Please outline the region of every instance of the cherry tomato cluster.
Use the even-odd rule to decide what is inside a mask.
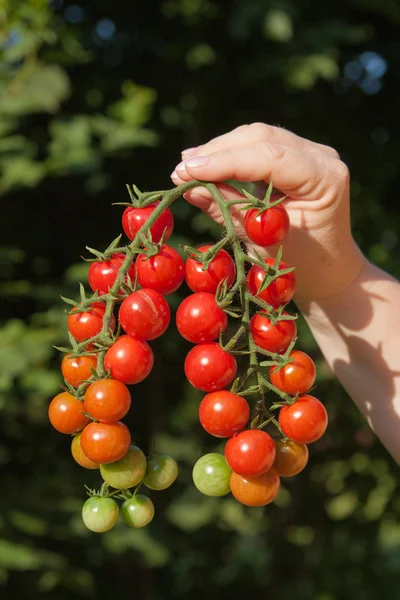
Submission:
[[[104,482],[98,492],[91,490],[82,512],[84,524],[92,531],[103,532],[114,526],[120,509],[115,499],[123,500],[121,511],[124,521],[132,528],[144,527],[154,518],[154,507],[150,498],[138,492],[142,484],[153,490],[164,490],[175,481],[179,470],[173,458],[163,454],[146,457],[140,448],[132,444],[131,433],[123,420],[131,409],[131,386],[144,380],[152,370],[154,358],[150,342],[164,334],[171,321],[170,307],[165,297],[175,292],[185,280],[192,293],[181,302],[176,313],[176,326],[181,335],[194,345],[185,358],[184,370],[190,384],[205,393],[199,408],[199,422],[210,435],[227,439],[224,455],[212,452],[200,458],[193,468],[194,485],[207,496],[222,496],[230,491],[239,502],[249,506],[262,506],[271,502],[279,491],[280,477],[289,477],[301,472],[308,460],[308,444],[321,438],[327,426],[327,413],[320,401],[308,394],[314,383],[316,374],[313,360],[303,352],[293,349],[297,334],[295,319],[284,309],[294,295],[296,282],[293,270],[281,260],[281,249],[275,258],[249,258],[232,232],[233,224],[227,225],[229,236],[220,243],[185,249],[188,256],[186,263],[174,248],[166,244],[174,227],[172,213],[162,199],[141,206],[139,197],[125,209],[122,219],[123,230],[130,241],[126,247],[118,247],[118,237],[103,254],[89,249],[97,258],[90,263],[88,282],[93,294],[88,299],[82,286],[80,303],[65,299],[73,307],[68,316],[68,329],[72,347],[63,358],[61,368],[66,388],[49,403],[49,419],[56,430],[72,436],[71,452],[76,462],[84,468],[99,469]],[[255,204],[246,211],[244,223],[247,237],[261,248],[282,243],[289,230],[289,216],[280,201],[270,202],[270,194],[263,205],[253,197]],[[224,341],[229,315],[241,317],[240,325],[231,340]],[[250,367],[245,375],[239,375],[235,355],[250,354]],[[268,411],[264,402],[264,387],[280,396]],[[260,395],[252,412],[246,397],[251,392]],[[232,244],[234,259],[222,246]],[[233,311],[233,303],[240,297],[241,309]],[[226,222],[231,218],[225,207],[221,206]],[[269,378],[262,369],[263,365],[269,367]],[[277,408],[280,416],[276,419],[272,413]],[[258,364],[258,355],[267,360]],[[248,382],[256,376],[256,386]]]
[[[297,334],[295,321],[291,319],[272,320],[267,310],[258,311],[252,316],[249,324],[250,334],[259,350],[282,355],[289,350],[288,360],[279,366],[270,365],[270,382],[275,390],[290,397],[280,410],[279,417],[280,438],[274,438],[263,429],[268,423],[262,423],[262,429],[255,427],[246,428],[250,418],[250,404],[239,394],[224,388],[234,380],[236,373],[236,360],[215,342],[217,323],[223,332],[226,322],[218,312],[211,298],[207,298],[207,310],[199,321],[201,300],[199,292],[204,281],[209,281],[207,272],[202,271],[202,265],[189,259],[187,281],[195,294],[186,299],[178,310],[178,329],[186,339],[199,344],[190,351],[185,361],[185,372],[188,379],[198,389],[209,392],[201,401],[199,409],[199,422],[208,433],[218,438],[228,438],[224,454],[210,453],[200,458],[193,468],[193,479],[196,486],[204,495],[222,496],[230,492],[241,503],[248,506],[263,506],[273,501],[280,489],[280,477],[290,477],[299,473],[308,462],[308,444],[321,438],[327,426],[327,413],[321,402],[307,393],[314,384],[316,373],[314,362],[305,352],[291,349]],[[283,261],[266,258],[266,268],[258,264],[252,265],[247,274],[246,287],[251,296],[267,302],[271,312],[278,308],[282,317],[289,316],[282,308],[293,298],[296,283],[295,275]],[[246,212],[244,224],[248,238],[259,246],[266,247],[280,243],[286,237],[289,227],[288,213],[283,206],[277,205],[262,211],[253,208]],[[207,291],[214,293],[224,277],[229,277],[226,282],[228,288],[234,283],[234,266],[225,255],[226,268]],[[268,267],[283,273],[264,286]],[[223,261],[218,252],[215,260]],[[213,260],[208,267],[213,269]]]
[[[178,474],[177,462],[167,454],[154,454],[147,459],[142,450],[131,443],[131,433],[123,420],[131,408],[131,393],[127,385],[139,383],[149,375],[154,363],[153,352],[148,342],[162,335],[170,323],[170,309],[164,296],[176,290],[184,279],[184,261],[174,249],[162,243],[154,256],[138,255],[136,261],[129,265],[123,283],[129,286],[137,278],[141,288],[128,294],[121,288],[116,290],[116,303],[120,304],[118,314],[118,323],[125,333],[114,335],[117,322],[113,311],[110,316],[106,332],[112,342],[101,351],[96,341],[101,335],[106,317],[106,302],[95,301],[75,306],[68,316],[68,331],[75,343],[83,345],[83,352],[77,355],[72,352],[64,356],[60,367],[67,388],[51,401],[48,412],[51,425],[61,433],[72,435],[71,453],[77,463],[87,469],[99,469],[104,483],[98,492],[89,489],[90,497],[83,506],[82,515],[84,523],[92,532],[108,531],[116,523],[119,511],[115,497],[123,500],[121,511],[123,519],[131,528],[145,527],[154,517],[154,506],[151,499],[137,492],[142,484],[152,490],[164,490],[174,482]],[[89,286],[97,297],[108,294],[116,282],[126,257],[123,252],[116,252],[102,260],[91,262],[88,275]],[[133,237],[156,208],[155,204],[142,209],[127,208],[123,216],[123,227],[129,238]],[[155,243],[168,238],[173,228],[172,214],[167,208],[151,229],[151,239]],[[99,370],[100,354],[104,366]]]

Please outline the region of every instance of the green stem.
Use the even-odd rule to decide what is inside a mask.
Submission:
[[[246,331],[244,326],[240,324],[240,326],[234,335],[224,347],[224,350],[228,351],[233,350],[236,344],[240,338],[245,332]]]
[[[249,368],[255,373],[259,390],[258,395],[258,399],[251,420],[256,416],[266,416],[282,434],[278,421],[270,414],[265,405],[264,384],[264,379],[260,370],[257,353],[257,347],[251,334],[250,327],[250,302],[254,297],[247,291],[245,264],[247,260],[247,255],[243,252],[240,241],[237,236],[231,215],[229,206],[216,185],[211,183],[201,184],[208,189],[217,203],[223,217],[228,239],[232,246],[237,270],[237,277],[235,286],[239,289],[243,314],[242,312],[241,327],[246,331],[247,342],[250,353],[250,363]]]

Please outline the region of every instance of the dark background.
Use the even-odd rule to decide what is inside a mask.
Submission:
[[[200,396],[183,379],[183,360],[188,347],[171,326],[167,334],[153,344],[157,365],[148,380],[134,388],[132,416],[128,419],[135,440],[147,452],[153,448],[171,453],[180,463],[179,481],[165,493],[153,493],[157,516],[147,529],[134,531],[120,524],[102,537],[85,530],[79,513],[85,498],[84,484],[97,487],[100,475],[84,471],[70,458],[69,438],[53,431],[47,422],[47,405],[60,386],[59,357],[52,346],[66,343],[66,319],[60,295],[76,295],[78,281],[85,281],[87,265],[80,260],[86,245],[102,249],[119,233],[122,208],[111,204],[127,200],[126,182],[149,191],[171,187],[169,174],[180,159],[180,151],[245,123],[264,120],[336,148],[352,172],[352,215],[355,236],[368,258],[395,276],[400,276],[398,203],[400,143],[400,3],[396,0],[239,0],[89,1],[75,5],[58,0],[50,4],[43,0],[10,1],[1,11],[0,124],[1,257],[0,314],[0,597],[64,599],[126,597],[146,600],[243,598],[260,594],[276,600],[361,600],[381,597],[400,598],[400,506],[398,469],[326,366],[306,326],[300,321],[299,347],[310,353],[318,364],[318,397],[326,404],[331,420],[323,440],[312,445],[309,468],[291,481],[286,480],[276,503],[264,509],[245,509],[228,496],[221,499],[202,498],[191,482],[191,467],[203,452],[222,448],[202,431],[196,415]],[[216,227],[182,200],[173,207],[177,225],[173,245],[210,241],[220,233]],[[174,309],[185,292],[170,297]]]

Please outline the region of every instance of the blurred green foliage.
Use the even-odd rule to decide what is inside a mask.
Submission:
[[[66,343],[65,314],[59,295],[75,295],[78,281],[85,281],[87,265],[79,261],[86,245],[103,248],[120,232],[120,208],[110,204],[126,200],[125,182],[147,190],[166,189],[182,148],[195,145],[241,124],[257,121],[279,124],[299,134],[336,147],[351,169],[354,235],[369,259],[399,277],[398,250],[399,212],[397,207],[400,155],[400,124],[397,93],[400,65],[400,6],[397,0],[339,0],[335,3],[300,0],[171,0],[69,3],[63,0],[4,0],[0,6],[0,142],[1,240],[0,411],[0,579],[1,597],[65,599],[124,595],[153,600],[184,598],[237,599],[257,593],[279,600],[363,600],[385,595],[399,600],[400,524],[399,478],[397,468],[327,368],[306,326],[300,321],[300,346],[312,354],[318,365],[318,395],[326,404],[331,418],[328,434],[311,448],[310,468],[292,481],[286,481],[275,504],[265,509],[246,509],[231,499],[203,498],[191,484],[191,466],[203,452],[222,448],[200,430],[196,413],[200,396],[184,381],[182,365],[188,346],[171,327],[167,335],[153,344],[157,360],[151,378],[134,388],[131,426],[135,440],[147,452],[152,448],[172,453],[180,463],[180,477],[171,490],[152,494],[156,507],[156,520],[144,531],[131,531],[122,525],[100,537],[85,530],[80,517],[85,485],[98,486],[98,474],[83,472],[70,458],[69,438],[51,430],[47,421],[47,402],[60,389],[59,359],[52,346]],[[220,231],[184,201],[175,205],[176,229],[174,244],[211,241]],[[170,299],[174,308],[180,300],[178,293]]]

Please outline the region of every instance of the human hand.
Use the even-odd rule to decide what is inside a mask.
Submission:
[[[183,160],[176,168],[171,177],[175,185],[195,179],[217,182],[224,196],[229,200],[242,197],[235,189],[223,182],[231,179],[243,182],[257,182],[259,194],[264,187],[263,194],[269,182],[287,198],[283,203],[289,213],[291,226],[287,237],[283,243],[283,260],[296,268],[297,286],[294,300],[300,304],[324,298],[329,298],[341,293],[358,277],[366,261],[352,238],[350,223],[349,194],[349,171],[334,149],[302,138],[284,129],[260,123],[242,126],[203,145],[182,153]],[[203,210],[218,223],[223,222],[218,206],[205,188],[197,187],[184,195],[187,200]],[[235,206],[231,210],[238,233],[243,239],[250,253],[255,249],[265,257],[276,255],[277,247],[261,248],[251,243],[246,237],[243,224],[245,213]]]

